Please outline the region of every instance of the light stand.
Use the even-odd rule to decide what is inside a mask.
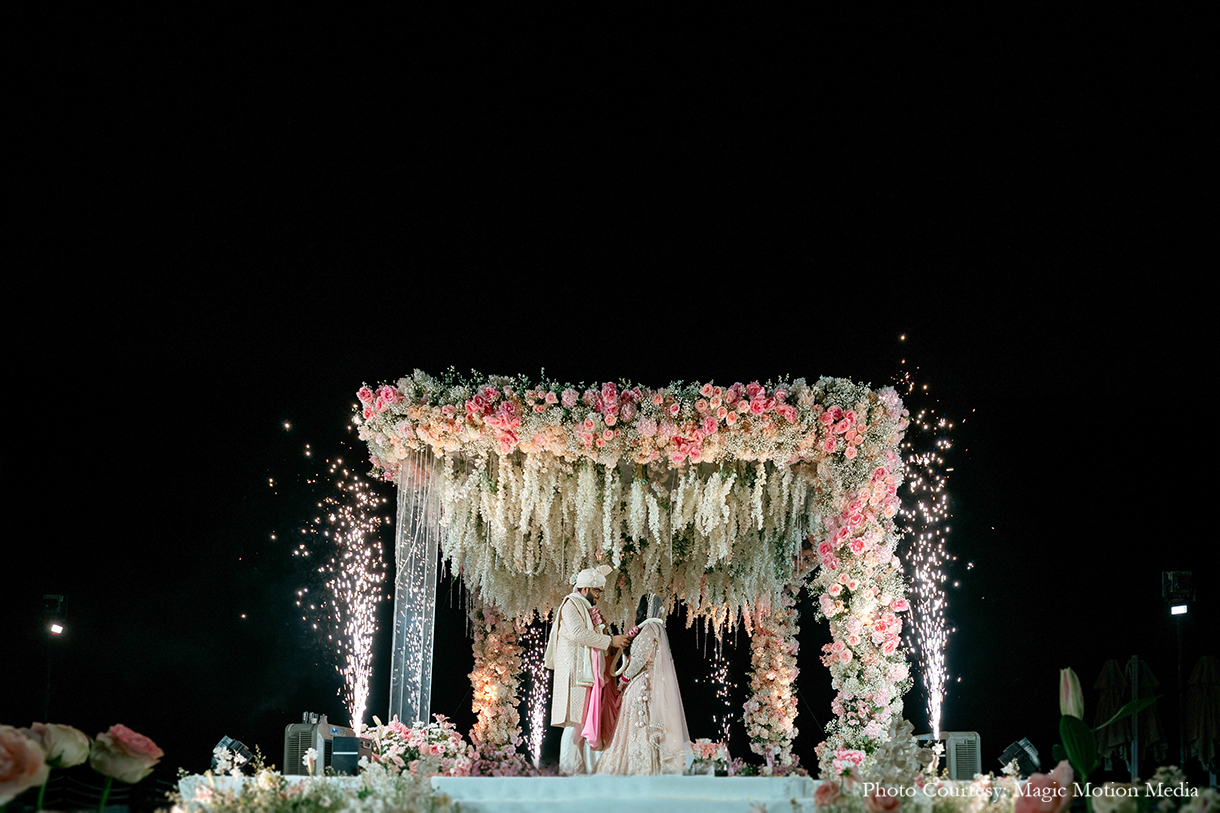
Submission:
[[[64,613],[65,596],[61,594],[46,594],[42,596],[43,604],[43,625],[48,637],[46,655],[46,666],[43,722],[50,719],[49,708],[51,685],[51,675],[54,640],[63,634],[65,630]]]
[[[1195,600],[1195,591],[1191,571],[1163,571],[1162,576],[1162,591],[1164,599],[1176,621],[1177,631],[1177,681],[1178,707],[1179,765],[1184,765],[1187,756],[1185,741],[1185,725],[1183,677],[1183,622],[1188,613],[1190,604]]]

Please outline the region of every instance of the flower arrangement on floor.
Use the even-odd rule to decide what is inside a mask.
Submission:
[[[114,779],[133,785],[148,776],[164,754],[154,741],[118,723],[92,739],[71,725],[33,723],[30,728],[17,728],[0,724],[0,807],[31,787],[40,787],[36,809],[42,809],[44,796],[50,770],[73,767],[88,761],[93,770],[105,777],[98,810],[103,810]]]
[[[474,755],[473,750],[444,715],[435,714],[433,723],[416,722],[410,728],[396,719],[384,724],[374,715],[374,725],[363,733],[371,742],[372,764],[384,767],[389,773],[424,773],[451,776],[464,776],[469,774]]]
[[[723,742],[714,742],[707,738],[698,738],[692,744],[693,757],[690,773],[695,774],[703,774],[709,772],[728,773],[730,769],[730,759],[727,745]]]
[[[469,675],[472,685],[472,709],[478,717],[469,735],[474,747],[473,763],[469,774],[483,776],[520,776],[535,773],[526,758],[515,750],[521,741],[520,717],[517,709],[522,650],[517,641],[518,631],[514,622],[487,604],[476,601],[469,614],[473,629],[474,670]]]
[[[432,789],[429,777],[435,772],[426,767],[413,771],[397,771],[390,762],[373,762],[361,757],[361,772],[355,777],[306,777],[296,782],[290,782],[275,770],[258,766],[252,776],[243,779],[213,775],[210,771],[201,777],[182,777],[178,792],[170,795],[175,803],[170,813],[243,813],[250,810],[265,813],[336,813],[341,810],[356,813],[384,813],[388,811],[410,811],[414,813],[446,813],[454,808],[450,797]],[[435,763],[430,767],[439,767],[434,758],[424,757],[423,762]]]

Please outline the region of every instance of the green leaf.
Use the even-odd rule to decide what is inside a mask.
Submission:
[[[1096,727],[1094,730],[1099,731],[1103,728],[1153,705],[1162,695],[1157,695],[1150,698],[1144,698],[1132,701],[1120,708],[1113,717],[1101,725]]]
[[[1077,774],[1079,781],[1084,782],[1089,774],[1096,769],[1099,763],[1093,731],[1081,719],[1071,716],[1061,716],[1060,725],[1060,735],[1070,763]]]
[[[1068,755],[1061,744],[1055,743],[1052,748],[1052,757],[1055,763],[1068,759]]]

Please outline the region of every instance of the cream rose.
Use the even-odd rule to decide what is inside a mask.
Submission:
[[[74,727],[56,724],[33,723],[29,729],[19,729],[22,733],[39,744],[44,751],[47,764],[53,768],[66,768],[81,764],[89,757],[90,745],[89,737]]]
[[[108,732],[98,734],[90,753],[89,760],[91,767],[99,773],[129,783],[136,783],[150,774],[153,767],[164,754],[162,750],[150,739],[120,724],[114,724]]]
[[[39,744],[12,726],[0,725],[0,805],[4,805],[29,788],[45,784],[49,771],[44,752]]]

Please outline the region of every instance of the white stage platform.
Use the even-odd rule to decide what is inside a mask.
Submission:
[[[683,813],[688,810],[703,813],[747,813],[753,808],[764,808],[769,813],[815,810],[813,796],[819,782],[808,777],[728,777],[694,776],[636,777],[600,776],[562,777],[436,777],[431,778],[433,787],[451,797],[461,813],[568,813],[588,803],[598,803],[608,800],[619,802],[614,809],[627,813]],[[196,787],[207,781],[201,775],[182,777],[178,786],[186,799],[193,801]],[[248,779],[224,776],[213,780],[217,786],[235,790]],[[358,780],[348,777],[334,777],[322,781],[350,784]],[[300,781],[305,777],[289,776],[289,782]]]
[[[454,799],[462,813],[567,813],[583,807],[585,802],[612,800],[621,803],[615,808],[627,813],[681,813],[686,810],[701,813],[746,813],[755,805],[765,806],[767,813],[814,810],[813,795],[818,783],[809,777],[726,777],[692,776],[640,777],[587,776],[583,777],[432,777],[433,787]]]

